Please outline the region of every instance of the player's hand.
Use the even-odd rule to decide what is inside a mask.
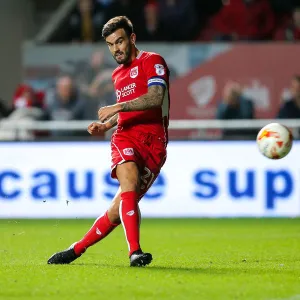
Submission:
[[[103,136],[104,134],[108,129],[105,123],[101,123],[93,122],[88,127],[87,131],[93,136]]]
[[[106,121],[115,115],[120,111],[120,108],[118,104],[114,104],[116,105],[107,106],[100,108],[98,112],[98,117],[101,122],[105,122]]]

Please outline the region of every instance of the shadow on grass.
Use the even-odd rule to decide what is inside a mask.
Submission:
[[[213,265],[209,267],[177,267],[159,266],[155,266],[149,267],[149,269],[157,271],[177,272],[198,273],[215,275],[219,274],[222,275],[226,274],[227,275],[233,274],[234,276],[238,274],[256,275],[271,274],[296,274],[296,270],[288,270],[281,267],[276,268],[254,267],[247,268],[246,266],[242,268],[238,266],[236,267],[214,267]]]
[[[101,267],[111,269],[123,269],[142,270],[148,272],[153,272],[174,273],[178,274],[179,273],[202,274],[213,275],[228,275],[232,274],[233,276],[245,274],[246,275],[283,274],[287,275],[288,274],[292,275],[296,275],[297,270],[292,270],[284,268],[279,266],[275,268],[262,266],[250,267],[245,266],[245,267],[238,266],[234,267],[217,267],[212,265],[208,266],[183,267],[177,266],[169,266],[151,265],[146,267],[138,268],[131,268],[127,265],[120,265],[101,263],[74,263],[69,266],[90,266]]]

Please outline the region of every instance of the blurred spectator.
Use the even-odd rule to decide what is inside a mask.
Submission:
[[[120,15],[124,15],[128,17],[132,22],[134,27],[134,31],[137,35],[138,40],[143,40],[143,38],[145,34],[145,23],[144,8],[146,1],[147,0],[119,0],[111,2],[111,5],[108,5],[106,11],[106,18],[107,20],[116,16]]]
[[[12,112],[12,108],[8,107],[8,106],[1,98],[0,101],[0,119],[8,117],[11,112]]]
[[[217,108],[216,118],[221,120],[240,119],[254,119],[254,108],[253,101],[247,98],[243,95],[241,86],[238,83],[229,81],[225,86],[223,92],[223,98]],[[248,136],[257,134],[251,130],[245,129],[235,130],[229,129],[231,130],[223,130],[223,137],[229,138],[236,137]]]
[[[281,27],[283,28],[278,29],[275,35],[275,40],[297,41],[299,41],[300,39],[300,7],[296,8],[295,8],[292,15],[292,19],[286,24]]]
[[[14,109],[24,108],[35,107],[43,109],[44,105],[44,93],[41,91],[35,91],[31,86],[24,84],[20,84],[17,88],[14,95],[13,102]]]
[[[86,100],[85,119],[93,119],[97,118],[97,112],[100,107],[112,104],[115,102],[115,97],[114,88],[112,83],[111,76],[114,68],[105,62],[104,55],[104,51],[98,50],[93,53],[89,62],[83,66],[81,65],[79,70],[76,71],[77,74],[74,74],[76,81],[81,93],[85,96]]]
[[[194,0],[156,0],[158,7],[159,27],[160,33],[163,39],[167,41],[188,41],[193,39],[196,35],[198,31],[198,21],[199,23],[196,7]]]
[[[28,122],[38,120],[42,120],[44,117],[43,104],[44,97],[44,93],[35,91],[31,86],[24,84],[20,84],[17,88],[13,97],[13,104],[12,109],[5,107],[6,120],[9,122],[22,121],[26,121]],[[41,132],[29,130],[20,130],[16,131],[5,128],[0,128],[0,139],[4,140],[5,139],[13,140],[14,139],[31,140],[38,136],[42,136],[45,135],[45,132]]]
[[[284,119],[291,119],[295,118],[296,119],[300,118],[300,75],[296,75],[292,78],[291,82],[291,86],[290,90],[292,97],[286,101],[285,102],[281,107],[278,113],[277,118]]]
[[[281,28],[275,36],[281,40],[297,40],[299,32],[298,17],[294,12],[294,22],[286,22],[292,9],[300,5],[300,0],[212,0],[208,1],[190,0],[77,0],[77,6],[69,19],[59,29],[55,31],[49,39],[50,42],[65,42],[66,40],[76,42],[97,42],[102,40],[101,33],[104,23],[117,15],[126,15],[133,23],[139,41],[190,41],[195,40],[246,41],[267,40],[273,38],[276,28]]]
[[[46,111],[47,119],[52,120],[82,120],[84,117],[85,101],[84,99],[78,90],[74,85],[73,80],[68,76],[61,76],[57,81],[55,90],[48,92],[46,103]],[[58,131],[54,131],[53,134],[66,136],[67,135],[76,135],[76,132],[64,131],[66,132]]]
[[[283,14],[290,13],[295,6],[299,0],[270,0],[270,3],[273,10],[276,14]]]
[[[96,2],[97,2],[105,7],[113,3],[115,0],[96,0]]]
[[[95,42],[101,40],[102,36],[101,37],[102,27],[104,24],[106,19],[104,10],[102,6],[97,2],[93,0],[78,0],[77,7],[75,11],[71,16],[69,21],[68,36],[69,40],[73,42],[83,42],[88,43]]]
[[[153,1],[148,1],[144,8],[145,20],[145,32],[143,35],[142,40],[149,41],[159,41],[161,38],[159,27],[158,6],[155,0],[151,0]]]
[[[275,21],[274,14],[268,0],[224,0],[224,7],[212,18],[211,23],[212,30],[214,31],[214,39],[223,41],[254,40],[262,40],[271,38],[275,25]]]

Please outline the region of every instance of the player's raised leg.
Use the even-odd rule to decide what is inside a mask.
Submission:
[[[70,263],[82,255],[86,250],[88,248],[98,242],[104,238],[114,230],[120,223],[119,210],[119,206],[121,198],[121,189],[120,187],[112,202],[110,207],[107,212],[95,220],[93,225],[80,241],[74,243],[67,249],[60,252],[56,253],[49,258],[48,264],[68,264]]]
[[[130,264],[132,266],[144,266],[148,264],[152,261],[152,255],[149,253],[143,253],[140,244],[140,217],[138,205],[140,192],[140,176],[138,168],[135,162],[129,161],[125,163],[121,164],[117,166],[116,171],[116,175],[119,181],[122,191],[121,195],[121,199],[119,209],[119,213],[124,230],[129,250]]]

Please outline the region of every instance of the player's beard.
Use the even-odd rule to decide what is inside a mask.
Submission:
[[[120,51],[119,51],[114,54],[114,58],[118,64],[128,64],[130,62],[132,50],[132,46],[130,43],[125,51],[125,53]],[[123,55],[123,57],[121,58],[117,58],[116,55],[119,54]]]

